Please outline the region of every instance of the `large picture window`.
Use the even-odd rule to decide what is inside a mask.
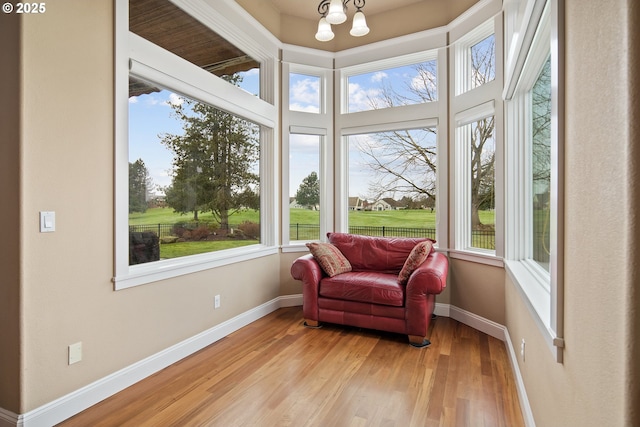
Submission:
[[[260,242],[259,137],[260,133],[257,125],[214,107],[167,90],[161,90],[131,77],[129,105],[129,200],[130,264],[137,264],[227,249]]]
[[[265,85],[265,76],[273,75],[277,47],[244,40],[239,47],[229,41],[243,18],[224,4],[211,5],[202,0],[187,3],[158,0],[120,0],[116,3],[117,27],[116,54],[116,249],[115,288],[121,289],[227,264],[275,252],[274,152],[273,137],[277,119],[277,106],[264,100],[273,100],[275,81]],[[198,20],[194,19],[190,8],[197,8]],[[225,30],[212,31],[218,25]]]
[[[435,212],[437,192],[437,136],[435,128],[420,128],[347,136],[349,161],[348,189],[349,193],[348,215],[349,233],[384,236],[428,237],[436,239]]]

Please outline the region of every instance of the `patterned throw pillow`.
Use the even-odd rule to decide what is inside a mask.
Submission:
[[[405,262],[402,269],[399,274],[398,279],[399,283],[403,285],[407,283],[409,278],[413,271],[425,261],[431,252],[432,248],[432,242],[428,240],[417,244],[416,244],[410,253]]]
[[[312,254],[317,261],[328,276],[332,277],[339,274],[352,271],[352,267],[347,259],[338,248],[331,244],[320,242],[313,242],[306,244]]]

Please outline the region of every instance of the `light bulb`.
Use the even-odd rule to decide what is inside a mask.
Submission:
[[[352,29],[350,31],[350,35],[357,37],[363,36],[369,33],[370,29],[368,27],[366,23],[365,15],[361,11],[357,11],[354,16]]]
[[[323,42],[332,40],[334,38],[334,34],[332,31],[331,26],[324,17],[320,19],[318,26],[318,30],[315,36],[316,39]]]
[[[326,17],[327,22],[331,24],[340,24],[346,21],[347,17],[344,10],[344,6],[341,0],[331,0],[328,13]]]

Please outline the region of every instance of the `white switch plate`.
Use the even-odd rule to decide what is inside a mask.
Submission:
[[[221,305],[220,299],[220,295],[215,295],[214,300],[214,308],[216,309],[220,308],[220,303]]]
[[[55,232],[55,212],[51,211],[40,211],[40,232],[44,233],[45,232]]]
[[[68,346],[68,361],[69,365],[77,363],[81,361],[82,359],[82,342],[79,342]]]

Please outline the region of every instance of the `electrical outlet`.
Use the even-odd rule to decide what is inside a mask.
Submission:
[[[220,296],[221,295],[216,295],[214,298],[214,308],[216,309],[220,308],[221,303]]]
[[[526,343],[524,337],[521,342],[521,347],[520,352],[522,360],[525,361],[525,347]]]
[[[82,359],[82,342],[79,342],[68,346],[68,363],[69,365],[77,363],[81,361]]]

